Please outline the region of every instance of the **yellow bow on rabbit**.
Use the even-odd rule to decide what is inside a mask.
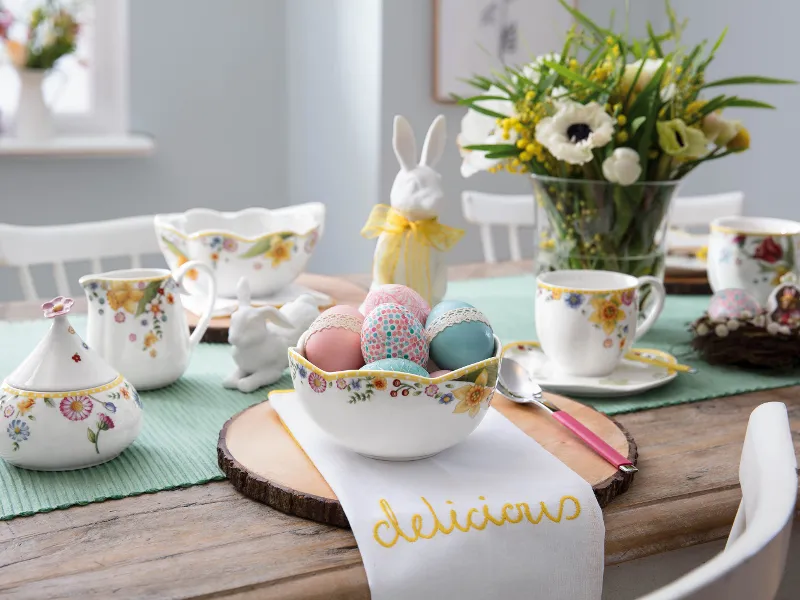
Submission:
[[[441,224],[436,217],[422,220],[410,220],[397,210],[387,205],[379,204],[374,207],[361,233],[364,237],[374,238],[386,233],[388,238],[385,252],[376,257],[376,266],[382,282],[393,282],[396,267],[402,255],[406,266],[407,283],[430,302],[431,287],[430,274],[430,254],[431,248],[441,251],[448,251],[465,235],[463,230]],[[423,268],[409,268],[414,266]]]

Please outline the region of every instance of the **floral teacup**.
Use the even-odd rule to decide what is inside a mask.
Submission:
[[[355,371],[325,372],[310,363],[297,348],[289,348],[290,371],[299,402],[303,405],[310,419],[342,446],[368,457],[397,461],[413,460],[433,455],[461,442],[475,430],[487,413],[496,386],[502,345],[495,337],[495,352],[493,357],[435,378],[425,377],[404,373],[363,369]]]
[[[216,287],[213,272],[209,266],[198,262],[188,262],[173,274],[167,269],[129,269],[82,277],[80,281],[89,302],[89,316],[87,330],[88,343],[139,390],[158,388],[172,383],[182,375],[188,365],[191,350],[200,341],[208,326],[216,297]],[[209,276],[210,294],[206,299],[206,309],[190,337],[178,287],[185,276],[193,270],[203,270]]]
[[[710,286],[714,292],[726,289],[743,289],[763,305],[785,274],[796,271],[796,257],[800,242],[800,223],[781,219],[746,217],[726,217],[712,221],[707,267]]]
[[[584,270],[551,271],[538,276],[535,315],[538,340],[546,356],[555,363],[561,372],[572,375],[594,377],[608,375],[614,370],[632,344],[649,330],[662,311],[665,298],[665,288],[658,279],[651,277],[635,277],[615,272]],[[642,323],[637,325],[639,310],[638,289],[646,284],[651,286],[652,302]]]

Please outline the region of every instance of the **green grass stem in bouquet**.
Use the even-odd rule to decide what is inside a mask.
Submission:
[[[487,76],[479,75],[468,81],[478,90],[475,96],[458,98],[459,103],[468,107],[458,140],[463,159],[461,170],[465,178],[481,171],[517,173],[532,177],[535,198],[547,217],[547,226],[540,229],[539,269],[607,269],[631,274],[663,276],[665,231],[671,201],[681,180],[702,163],[745,151],[750,147],[750,133],[742,122],[725,117],[728,108],[775,108],[763,101],[720,92],[741,84],[788,84],[794,81],[751,75],[709,81],[705,72],[725,39],[725,30],[711,47],[707,41],[687,49],[681,43],[681,33],[687,22],[679,22],[668,2],[665,6],[670,28],[658,34],[648,22],[646,36],[639,40],[598,25],[582,12],[559,0],[576,20],[559,52],[537,57],[529,65],[507,66]]]

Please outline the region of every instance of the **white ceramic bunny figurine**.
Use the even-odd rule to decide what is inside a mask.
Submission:
[[[362,233],[365,237],[378,237],[374,258],[372,288],[391,283],[406,285],[416,290],[432,305],[439,303],[446,292],[447,276],[443,253],[451,248],[462,237],[464,232],[438,223],[440,205],[444,195],[441,185],[441,176],[433,168],[443,154],[446,141],[445,119],[443,115],[436,117],[428,130],[418,164],[416,139],[409,123],[402,115],[394,118],[393,147],[401,168],[394,181],[390,196],[391,207],[382,204],[375,206]]]
[[[236,389],[248,393],[278,380],[288,365],[287,349],[295,345],[301,335],[311,324],[319,314],[318,299],[310,294],[304,294],[293,301],[284,305],[280,310],[270,306],[256,308],[251,306],[250,288],[247,279],[243,277],[239,280],[237,288],[238,307],[231,317],[228,339],[237,368],[223,383],[224,387]]]

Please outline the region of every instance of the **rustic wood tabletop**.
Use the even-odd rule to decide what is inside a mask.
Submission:
[[[0,522],[0,598],[112,597],[360,599],[370,595],[358,548],[350,531],[291,517],[242,496],[225,481],[115,500]],[[616,416],[638,443],[640,470],[630,489],[604,509],[607,565],[723,538],[728,534],[739,502],[738,465],[749,413],[762,402],[779,401],[787,404],[796,448],[800,450],[800,387],[760,392]],[[529,263],[506,263],[495,265],[480,264],[452,268],[451,280],[529,273]],[[336,279],[305,275],[304,285],[322,285],[341,302],[359,304],[361,297],[337,293]],[[37,306],[21,303],[0,307],[0,319],[28,318],[38,314]],[[345,279],[366,285],[370,278],[356,275]]]

